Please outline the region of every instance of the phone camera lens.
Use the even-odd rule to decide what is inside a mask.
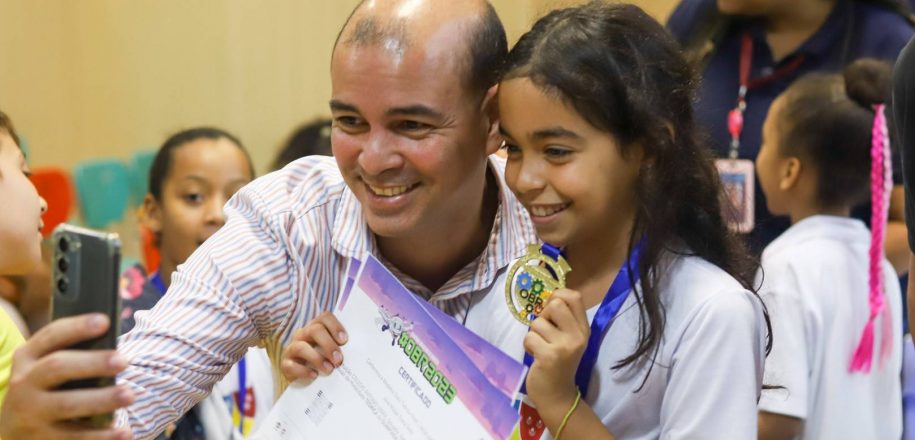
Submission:
[[[63,293],[66,292],[66,291],[68,287],[68,283],[66,278],[60,278],[57,283],[57,287],[59,291]]]
[[[69,262],[67,258],[66,257],[62,257],[58,259],[57,266],[60,272],[65,272],[68,270],[69,266]]]
[[[59,241],[58,246],[61,252],[67,252],[69,249],[69,240],[65,237],[61,237]]]

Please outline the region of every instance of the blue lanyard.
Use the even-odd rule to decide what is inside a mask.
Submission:
[[[639,242],[629,256],[626,262],[620,269],[602,301],[591,324],[591,330],[588,344],[577,369],[575,382],[583,398],[585,398],[602,341],[607,331],[627,298],[633,284],[639,280],[638,263],[640,254],[643,247],[643,242]],[[556,246],[544,243],[541,249],[543,253],[557,260],[561,252]],[[530,368],[533,362],[533,358],[529,353],[525,353],[524,360],[524,365]],[[526,394],[526,377],[521,388],[521,392]]]
[[[239,411],[239,429],[240,433],[244,434],[245,405],[246,401],[246,368],[245,357],[242,357],[237,364],[238,369],[239,387],[239,395],[237,404]]]
[[[155,271],[149,278],[149,280],[153,285],[153,286],[157,288],[161,295],[163,295],[166,293],[167,289],[159,271]]]

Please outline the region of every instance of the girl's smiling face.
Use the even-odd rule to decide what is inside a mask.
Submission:
[[[0,206],[6,207],[6,212],[0,218],[0,275],[19,275],[29,273],[41,262],[41,229],[43,225],[41,216],[48,209],[45,200],[39,196],[33,184],[28,178],[29,171],[20,148],[6,130],[0,129]]]
[[[629,233],[635,211],[635,184],[641,164],[640,152],[634,149],[625,158],[615,137],[594,127],[557,96],[546,93],[529,79],[523,77],[502,81],[499,91],[499,101],[501,130],[505,138],[507,155],[506,182],[529,212],[541,239],[552,244],[565,247],[578,243],[602,247],[603,242]]]

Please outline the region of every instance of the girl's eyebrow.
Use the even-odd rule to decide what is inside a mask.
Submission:
[[[531,140],[540,140],[556,138],[561,138],[577,140],[583,139],[582,137],[576,133],[572,131],[559,126],[556,126],[535,131],[530,134]]]
[[[582,136],[572,131],[559,126],[555,126],[534,131],[527,136],[532,140],[536,141],[559,138],[562,139],[581,140]],[[515,139],[504,126],[504,124],[500,124],[500,132],[505,138]]]

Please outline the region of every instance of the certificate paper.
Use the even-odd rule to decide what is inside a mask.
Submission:
[[[517,362],[503,355],[489,359],[479,354],[490,348],[500,352],[462,327],[444,329],[421,301],[405,288],[375,259],[369,256],[361,266],[348,292],[343,292],[336,316],[350,335],[348,343],[342,347],[345,361],[333,374],[319,378],[309,385],[292,384],[280,398],[254,438],[271,440],[340,438],[365,439],[503,439],[510,435],[518,420],[518,414],[511,406],[515,389],[523,378],[524,368]],[[473,341],[464,332],[476,337],[475,362],[456,341]]]
[[[411,299],[420,304],[432,318],[448,335],[465,355],[485,374],[492,384],[513,401],[521,386],[521,382],[526,376],[526,367],[475,333],[467,329],[453,318],[434,306],[421,300],[414,295],[409,295]],[[361,260],[351,257],[348,269],[348,279],[338,302],[338,309],[345,307],[345,304],[362,264]]]

